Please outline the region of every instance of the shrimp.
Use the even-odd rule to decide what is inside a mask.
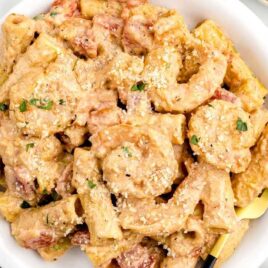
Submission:
[[[180,230],[184,225],[189,215],[193,214],[195,208],[201,197],[201,195],[206,184],[206,177],[211,173],[210,168],[202,164],[194,163],[191,167],[190,172],[186,179],[182,182],[176,190],[172,198],[166,203],[156,204],[153,198],[141,199],[140,200],[128,198],[123,202],[119,219],[123,228],[149,236],[162,235],[166,236]]]
[[[107,128],[97,133],[91,137],[92,146],[92,150],[102,161],[103,176],[109,189],[116,194],[120,193],[126,196],[140,197],[157,196],[170,190],[173,182],[176,177],[178,167],[176,162],[172,145],[168,138],[149,127],[137,127],[123,124]]]
[[[215,166],[220,169],[224,169],[235,173],[239,173],[245,171],[251,159],[250,147],[254,145],[255,141],[254,134],[254,129],[249,114],[240,107],[230,102],[219,100],[214,100],[208,105],[200,107],[192,116],[189,122],[189,126],[188,137],[193,151],[207,162]]]
[[[145,58],[145,66],[143,74],[145,83],[148,85],[147,88],[149,96],[157,111],[172,112],[190,112],[210,98],[214,95],[215,91],[222,83],[226,71],[227,63],[225,56],[216,51],[211,51],[207,53],[197,73],[192,76],[188,82],[189,83],[178,84],[176,80],[181,67],[180,53],[171,47],[162,47],[151,51]]]
[[[17,125],[24,134],[31,135],[37,137],[46,137],[65,130],[71,123],[74,120],[78,102],[83,96],[83,92],[75,77],[73,70],[75,63],[75,59],[71,54],[60,53],[55,61],[48,66],[46,70],[38,68],[33,69],[26,74],[15,84],[10,89],[10,107],[12,111],[11,118],[15,121]],[[39,42],[44,42],[48,43],[50,41],[42,39],[43,38],[48,38],[39,36],[41,39]]]

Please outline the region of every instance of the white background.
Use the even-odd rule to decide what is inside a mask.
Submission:
[[[262,19],[264,23],[268,26],[268,5],[266,6],[262,5],[259,0],[240,0],[243,2],[247,5]],[[4,14],[13,6],[22,0],[0,0],[0,17]],[[268,259],[262,266],[261,268],[268,268]],[[268,254],[268,240],[267,242],[267,256]],[[239,267],[233,267],[236,268],[241,268]],[[35,1],[37,0],[32,0]],[[223,1],[225,0],[221,0]]]

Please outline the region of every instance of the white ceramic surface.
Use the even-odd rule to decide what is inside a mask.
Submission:
[[[242,1],[244,3],[258,15],[264,22],[268,27],[268,0],[239,0]]]
[[[244,58],[254,71],[268,87],[268,77],[267,73],[268,67],[268,30],[254,14],[237,0],[157,0],[153,0],[154,3],[177,9],[184,15],[189,26],[192,27],[206,18],[214,19],[229,35],[234,41],[238,49]],[[50,263],[46,263],[40,259],[38,255],[31,251],[19,247],[10,235],[9,225],[0,218],[0,267],[5,268],[70,268],[74,267],[79,268],[92,267],[86,257],[79,250],[75,249],[69,252],[57,262]],[[250,230],[237,250],[234,255],[222,268],[258,268],[268,255],[268,213],[260,219],[252,223]],[[24,0],[11,11],[32,16],[37,14],[42,11],[46,10],[49,4],[53,0]]]

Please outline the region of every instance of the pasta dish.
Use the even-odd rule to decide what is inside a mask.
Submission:
[[[11,233],[20,246],[37,251],[44,260],[53,262],[73,247],[80,247],[96,268],[193,268],[207,256],[220,235],[229,233],[231,237],[225,246],[216,266],[220,266],[235,250],[249,227],[249,220],[239,220],[235,212],[236,207],[246,207],[268,187],[268,112],[263,106],[267,90],[254,75],[228,37],[213,20],[204,20],[192,30],[188,29],[181,15],[177,11],[154,5],[144,0],[56,0],[47,11],[32,18],[17,14],[10,14],[3,23],[0,45],[0,152],[1,161],[0,192],[0,215],[11,224]]]

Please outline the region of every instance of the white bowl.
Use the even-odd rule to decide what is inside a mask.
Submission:
[[[184,16],[189,27],[193,27],[198,23],[207,18],[211,19],[217,22],[232,39],[242,56],[254,71],[264,84],[268,87],[268,77],[267,73],[268,67],[268,30],[258,18],[247,8],[237,0],[172,0],[152,0],[153,3],[176,9]],[[57,262],[49,263],[44,262],[37,254],[30,250],[24,249],[17,245],[15,241],[11,236],[9,226],[4,220],[0,219],[0,267],[5,268],[77,268],[92,267],[89,262],[86,256],[77,249],[71,250]],[[223,265],[223,268],[257,268],[268,256],[268,213],[260,219],[252,222],[250,229],[243,241],[230,260]],[[9,12],[14,12],[23,14],[33,16],[47,9],[52,0],[40,0],[36,1],[30,0],[24,0]]]

